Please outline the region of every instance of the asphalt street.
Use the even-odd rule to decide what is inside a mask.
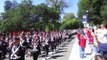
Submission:
[[[45,57],[42,55],[39,56],[38,60],[69,60],[70,54],[72,50],[72,48],[76,38],[76,35],[74,35],[70,38],[72,39],[65,40],[67,41],[65,42],[58,47],[56,51],[57,52],[51,53],[53,52],[49,52],[49,56],[47,57]],[[26,60],[32,60],[32,57],[28,57]]]

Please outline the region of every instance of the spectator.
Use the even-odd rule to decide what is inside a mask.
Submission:
[[[92,58],[91,60],[107,60],[101,55],[96,55],[93,57]]]
[[[81,35],[79,39],[80,52],[80,58],[84,58],[85,56],[85,52],[86,40],[85,33],[83,32],[81,32]]]
[[[102,55],[106,58],[107,58],[107,42],[103,43],[99,42],[96,35],[94,34],[93,33],[94,39],[94,44],[100,51]],[[105,29],[106,32],[106,30],[105,28],[103,24],[102,27],[103,31]],[[104,31],[103,32],[104,34]],[[102,33],[102,32],[101,31],[101,33]]]
[[[107,30],[104,24],[101,24],[101,29],[98,29],[97,36],[98,42],[103,43],[107,43],[107,40],[105,36],[107,34]]]
[[[80,31],[81,33],[81,28],[79,28],[77,32],[77,38],[80,39],[80,34],[81,36]]]

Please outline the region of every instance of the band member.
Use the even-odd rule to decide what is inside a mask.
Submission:
[[[54,38],[51,32],[51,40],[50,44],[52,52],[54,52]]]
[[[2,39],[2,43],[3,55],[3,59],[5,59],[6,58],[7,48],[8,47],[7,42],[6,43],[4,36]]]
[[[2,40],[0,40],[0,60],[2,60],[3,50],[2,44]]]
[[[37,60],[40,53],[39,50],[40,50],[39,41],[35,40],[33,44],[32,43],[33,48],[32,52],[33,58],[33,60]]]
[[[14,43],[10,52],[10,60],[24,60],[24,56],[23,58],[25,50],[24,49],[20,44],[20,40],[17,36],[17,38],[15,37]]]
[[[25,35],[26,34],[22,34],[22,36],[20,38],[20,45],[26,48],[27,49],[28,48],[28,44],[27,39]]]
[[[48,56],[49,50],[49,40],[48,36],[44,37],[46,38],[45,41],[45,46],[46,58]]]

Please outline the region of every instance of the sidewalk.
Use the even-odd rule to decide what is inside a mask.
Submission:
[[[93,55],[92,51],[89,45],[87,43],[86,46],[85,50],[86,56],[86,58],[80,58],[79,54],[80,55],[79,49],[78,40],[76,36],[76,40],[74,44],[71,52],[69,58],[69,60],[90,60],[93,56]]]

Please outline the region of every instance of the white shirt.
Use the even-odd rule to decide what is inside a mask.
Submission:
[[[97,32],[97,37],[99,42],[102,43],[107,43],[107,38],[103,35],[107,34],[107,29],[101,29],[100,31],[100,28]]]

